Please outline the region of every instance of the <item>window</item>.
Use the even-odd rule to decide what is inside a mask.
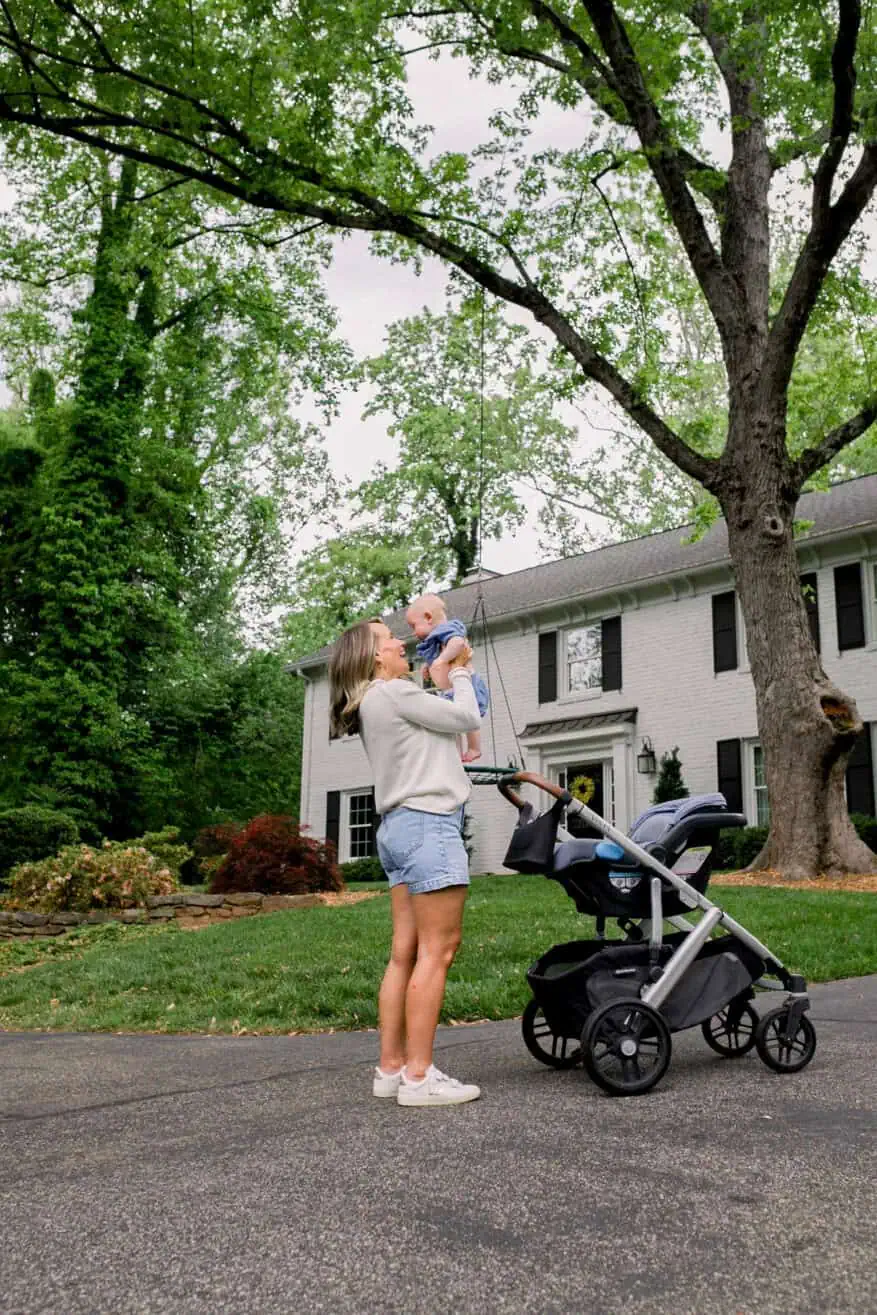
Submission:
[[[601,626],[597,624],[566,631],[566,687],[569,694],[577,694],[589,689],[602,689],[602,643]]]
[[[564,635],[564,668],[565,692],[570,696],[584,696],[590,691],[620,690],[622,686],[621,616],[614,616],[593,624],[568,630]]]
[[[759,744],[753,744],[752,749],[753,781],[753,788],[755,799],[755,825],[762,827],[770,826],[770,814],[767,788],[764,770],[764,761],[763,750]]]
[[[348,796],[347,850],[349,859],[357,859],[371,856],[374,852],[374,822],[375,816],[373,791],[353,793]]]
[[[375,826],[377,820],[374,808],[374,793],[372,788],[343,793],[339,790],[328,791],[326,798],[326,838],[334,845],[340,861],[371,856],[376,853]]]

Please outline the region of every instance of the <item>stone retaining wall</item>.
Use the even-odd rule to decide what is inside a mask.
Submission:
[[[61,935],[79,926],[114,921],[126,924],[141,924],[180,920],[186,925],[197,925],[291,908],[315,906],[326,902],[321,894],[285,895],[264,895],[257,893],[224,894],[177,894],[147,898],[145,908],[106,911],[38,913],[27,911],[0,911],[0,939],[44,937]]]

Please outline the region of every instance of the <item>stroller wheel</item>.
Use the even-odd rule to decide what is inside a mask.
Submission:
[[[657,1010],[640,1000],[624,998],[601,1005],[590,1015],[583,1031],[582,1045],[584,1067],[594,1082],[611,1095],[639,1095],[651,1090],[666,1072],[671,1056],[671,1038],[667,1023]]]
[[[581,1048],[575,1039],[557,1035],[550,1028],[541,1008],[535,999],[531,999],[526,1006],[522,1018],[522,1032],[525,1043],[531,1054],[543,1064],[558,1069],[569,1069],[580,1063],[582,1058]]]
[[[708,1045],[717,1053],[726,1058],[738,1058],[748,1053],[756,1043],[755,1033],[759,1018],[757,1013],[748,1002],[736,1007],[733,1002],[701,1025],[702,1034]]]
[[[788,1011],[786,1007],[780,1007],[761,1016],[755,1031],[755,1043],[759,1056],[768,1067],[777,1072],[790,1073],[802,1070],[812,1060],[816,1047],[816,1034],[812,1023],[805,1013],[800,1016],[793,1035],[785,1036]]]

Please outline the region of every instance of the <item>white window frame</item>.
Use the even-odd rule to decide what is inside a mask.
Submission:
[[[602,618],[594,622],[587,622],[567,627],[560,632],[560,663],[562,667],[560,697],[560,701],[578,701],[599,698],[603,692],[602,683],[603,667],[602,644]],[[584,630],[596,630],[598,634],[597,659],[599,667],[597,685],[590,685],[582,689],[572,689],[570,682],[570,663],[568,651],[569,638],[575,633]]]
[[[864,596],[865,626],[866,649],[871,650],[877,649],[877,558],[869,557],[862,560],[862,564],[865,575]]]
[[[766,781],[764,773],[764,759],[763,750],[759,740],[750,742],[749,753],[751,768],[751,786],[753,826],[770,826],[770,812]]]
[[[341,796],[339,848],[339,862],[347,862],[359,857],[368,856],[354,853],[353,836],[354,827],[353,816],[353,800],[361,798],[369,798],[371,794],[371,788],[360,788],[344,791]],[[356,823],[357,831],[364,829],[365,823]],[[371,827],[369,823],[368,830],[370,836]]]

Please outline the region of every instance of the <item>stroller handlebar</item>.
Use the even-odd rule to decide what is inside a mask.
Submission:
[[[498,784],[498,788],[501,794],[520,811],[524,807],[525,801],[510,787],[512,783],[525,784],[531,784],[557,798],[569,803],[573,798],[566,789],[533,772],[522,771],[510,776]]]

